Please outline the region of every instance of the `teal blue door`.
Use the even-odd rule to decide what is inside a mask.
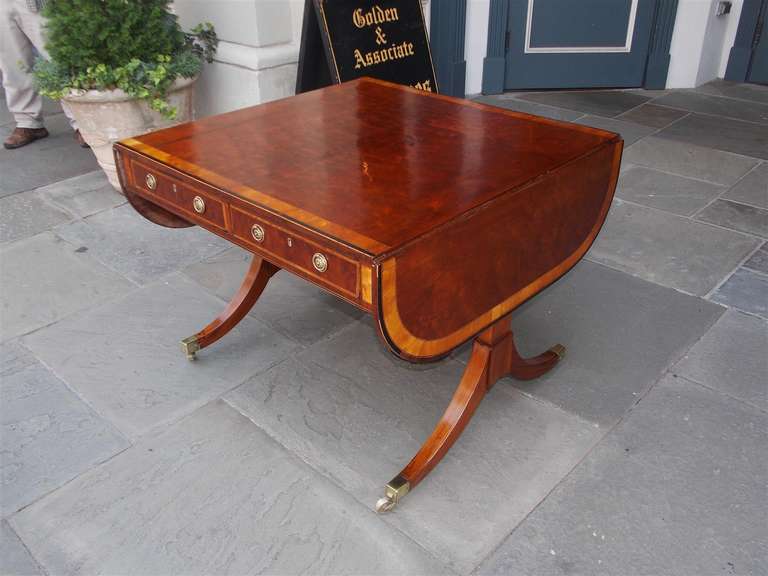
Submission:
[[[739,21],[734,44],[730,51],[728,63],[725,75],[726,80],[741,82],[750,82],[768,84],[768,33],[765,29],[768,24],[768,0],[744,0]]]
[[[768,34],[766,31],[766,20],[768,20],[768,0],[763,0],[762,7],[757,24],[755,41],[747,81],[755,83],[768,84]]]
[[[614,87],[641,87],[644,81],[654,14],[654,0],[509,0],[506,56],[505,89]]]

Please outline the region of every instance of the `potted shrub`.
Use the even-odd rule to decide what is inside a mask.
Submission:
[[[50,98],[63,100],[70,109],[86,142],[90,145],[113,186],[119,188],[112,150],[115,141],[191,119],[193,114],[193,86],[204,61],[211,62],[217,45],[217,38],[211,23],[200,24],[190,32],[183,32],[168,5],[168,0],[48,0],[43,13],[46,18],[46,45],[51,60],[38,59],[33,71],[39,91]]]

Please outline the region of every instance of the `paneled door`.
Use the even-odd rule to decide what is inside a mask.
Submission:
[[[747,81],[755,83],[768,84],[768,30],[765,29],[768,24],[768,0],[763,0],[757,23],[753,45],[754,46]]]
[[[654,0],[509,0],[505,84],[506,89],[611,87],[638,87],[643,85],[654,10]]]

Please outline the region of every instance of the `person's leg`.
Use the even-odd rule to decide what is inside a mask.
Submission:
[[[26,0],[14,0],[18,3],[23,4],[23,7],[19,7],[19,21],[21,29],[25,35],[43,59],[50,59],[46,48],[43,27],[43,16],[38,12],[33,12],[26,8]],[[74,131],[78,130],[77,124],[65,101],[61,101],[62,108]]]
[[[35,89],[28,70],[32,67],[34,59],[33,44],[21,28],[19,9],[23,4],[24,10],[28,11],[25,0],[3,0],[0,4],[0,68],[2,72],[7,105],[19,128],[38,129],[43,128],[42,109],[42,99]]]

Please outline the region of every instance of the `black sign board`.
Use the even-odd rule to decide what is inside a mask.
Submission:
[[[299,93],[365,76],[381,79],[437,93],[437,84],[420,0],[305,0],[304,16],[296,92]]]

